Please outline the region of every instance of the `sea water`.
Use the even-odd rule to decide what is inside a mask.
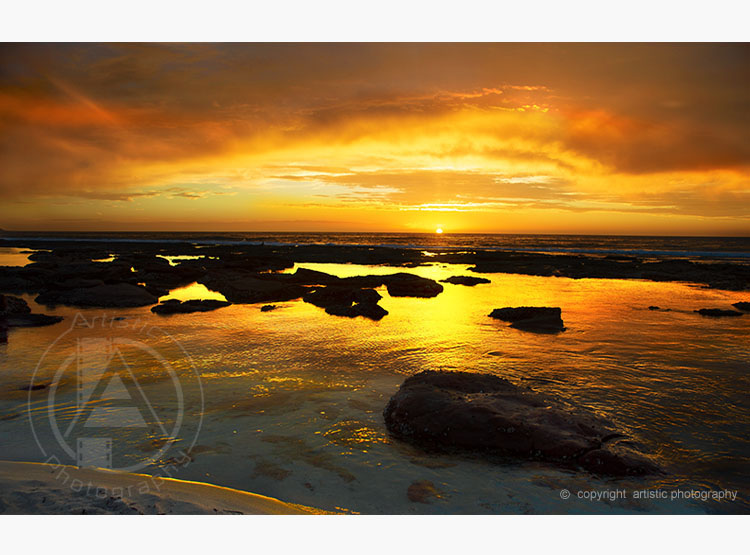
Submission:
[[[748,512],[750,445],[749,423],[750,317],[710,319],[692,312],[703,307],[728,308],[748,294],[702,288],[694,284],[468,273],[467,266],[435,264],[406,270],[433,279],[469,274],[489,278],[492,283],[470,287],[448,284],[435,299],[393,298],[382,288],[380,305],[390,313],[380,321],[332,316],[300,300],[276,304],[278,309],[262,313],[259,305],[234,305],[213,312],[166,316],[151,314],[149,307],[113,310],[40,307],[23,295],[34,311],[65,316],[64,322],[44,328],[12,329],[6,345],[0,345],[0,459],[44,462],[51,453],[67,464],[76,464],[47,430],[50,419],[63,431],[77,418],[75,379],[66,380],[57,388],[24,391],[36,371],[36,383],[50,383],[65,361],[42,356],[62,336],[75,337],[72,322],[105,317],[112,327],[103,335],[116,340],[130,323],[160,330],[142,342],[155,351],[168,353],[168,364],[187,375],[193,367],[200,378],[182,383],[187,414],[174,443],[194,446],[189,461],[158,454],[172,432],[152,425],[93,429],[110,436],[120,467],[143,465],[142,472],[213,483],[326,509],[365,513],[475,513]],[[665,475],[645,478],[607,479],[538,462],[490,462],[474,457],[428,453],[390,437],[383,424],[382,409],[406,377],[423,370],[456,370],[491,373],[533,388],[611,420],[667,471]],[[518,330],[487,316],[493,308],[523,305],[560,306],[567,331],[557,335],[539,335]],[[171,408],[174,382],[160,377],[162,363],[131,349],[130,368],[157,411]],[[737,491],[737,499],[633,497],[630,491]],[[302,264],[297,266],[344,276],[395,272],[393,268],[344,264]],[[173,298],[222,298],[197,284],[170,292]],[[101,425],[116,402],[101,401]],[[622,489],[630,493],[624,498],[600,493]],[[412,494],[428,481],[430,496]],[[166,349],[166,338],[182,350]]]

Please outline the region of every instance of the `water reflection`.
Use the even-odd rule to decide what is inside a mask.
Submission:
[[[195,282],[185,286],[171,290],[168,294],[159,298],[159,302],[162,302],[166,300],[175,299],[182,301],[199,299],[200,300],[207,300],[211,299],[216,300],[226,301],[226,299],[221,293],[208,289],[205,285]]]
[[[698,485],[748,490],[747,465],[750,460],[748,381],[750,316],[723,320],[703,318],[691,311],[705,307],[727,307],[747,295],[680,284],[639,281],[553,278],[487,273],[491,283],[469,287],[444,283],[444,292],[432,299],[390,297],[383,287],[381,304],[390,314],[378,322],[332,316],[300,300],[278,304],[280,309],[262,314],[258,305],[235,305],[213,312],[159,318],[146,308],[115,311],[119,317],[161,327],[178,340],[200,371],[207,404],[199,449],[177,477],[213,482],[325,508],[343,507],[362,512],[597,512],[608,508],[559,501],[558,489],[608,487],[608,481],[536,464],[494,465],[459,457],[435,456],[387,438],[381,411],[404,377],[424,369],[455,369],[492,373],[557,395],[615,421],[671,472],[666,478],[626,481],[623,486]],[[62,330],[65,322],[49,328],[11,330],[10,343],[0,348],[0,436],[7,458],[32,460],[39,455],[28,435],[28,422],[22,417],[27,392],[19,392],[42,352]],[[493,308],[524,305],[559,306],[568,331],[551,337],[524,332],[486,317]],[[403,269],[342,264],[302,264],[298,266],[342,276],[395,273]],[[430,505],[410,502],[406,493],[413,482],[432,481],[444,494]],[[137,369],[140,382],[167,405],[166,384],[146,361]],[[432,279],[471,274],[466,266],[432,265],[405,270]],[[166,436],[153,429],[148,437],[124,434],[120,439],[134,459],[145,457],[144,446]],[[181,300],[224,297],[193,283],[164,296]],[[631,503],[611,510],[675,511],[675,504]],[[62,421],[70,417],[69,406],[61,402],[55,415]],[[681,511],[705,511],[706,504],[682,504]],[[55,311],[69,318],[77,311],[59,306]],[[45,391],[31,393],[43,406]],[[652,305],[672,309],[668,312],[647,310]],[[188,363],[177,358],[169,362],[179,368]],[[67,385],[72,397],[76,387]]]
[[[0,266],[24,266],[30,262],[29,255],[37,251],[24,248],[0,247]]]

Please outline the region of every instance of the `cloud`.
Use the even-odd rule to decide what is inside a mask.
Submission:
[[[750,161],[749,45],[671,45],[357,44],[353,45],[233,44],[28,44],[0,46],[0,197],[6,202],[36,203],[41,212],[51,197],[107,202],[152,203],[156,215],[164,199],[190,201],[190,208],[207,203],[219,210],[218,198],[233,193],[235,201],[270,210],[294,202],[352,208],[389,202],[392,208],[460,206],[472,210],[550,207],[571,210],[655,211],[711,217],[744,217]]]

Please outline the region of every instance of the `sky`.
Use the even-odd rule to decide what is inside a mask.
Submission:
[[[0,228],[8,230],[353,231],[468,233],[472,232],[750,236],[750,44],[489,44],[485,43],[239,44],[26,44],[0,44]]]

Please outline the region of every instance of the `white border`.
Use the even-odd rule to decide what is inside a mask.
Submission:
[[[741,42],[750,40],[749,24],[750,4],[734,0],[713,0],[707,3],[688,0],[630,0],[626,1],[578,0],[485,1],[475,0],[381,0],[377,2],[358,2],[350,0],[279,0],[275,2],[216,0],[134,0],[108,3],[97,0],[28,0],[3,3],[0,42],[37,42],[200,41],[204,42],[437,41],[493,42],[653,41]]]
[[[742,547],[743,539],[740,534],[747,517],[624,517],[466,516],[444,517],[331,516],[181,517],[141,516],[115,518],[87,516],[58,518],[50,517],[27,518],[0,516],[0,526],[6,551],[15,552],[14,546],[37,553],[53,553],[57,555],[92,553],[111,555],[136,555],[165,551],[172,553],[224,553],[229,552],[370,555],[418,553],[428,555],[441,554],[460,555],[469,553],[576,554],[594,553],[610,555],[642,553],[731,553]]]

